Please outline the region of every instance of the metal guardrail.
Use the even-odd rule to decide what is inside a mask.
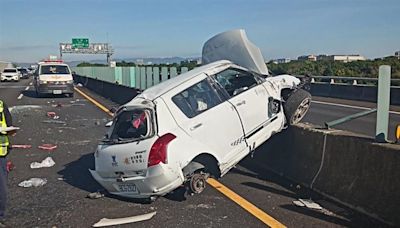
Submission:
[[[315,83],[334,84],[342,84],[361,85],[372,85],[376,86],[378,81],[378,78],[359,77],[343,76],[310,76],[311,78],[311,83]],[[399,86],[400,88],[400,79],[391,79],[391,85],[395,87]],[[296,77],[300,78],[305,77],[304,75],[296,75]]]

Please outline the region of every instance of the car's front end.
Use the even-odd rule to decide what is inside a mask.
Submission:
[[[1,81],[19,81],[20,76],[18,72],[3,72],[1,75]]]
[[[90,171],[95,180],[101,184],[108,192],[112,194],[130,198],[150,198],[154,196],[161,196],[166,194],[178,187],[182,184],[184,179],[180,168],[174,163],[168,161],[168,147],[174,143],[176,136],[170,133],[160,136],[157,134],[156,117],[154,109],[149,105],[150,100],[146,105],[130,107],[126,107],[118,112],[106,137],[98,147],[94,155],[95,159],[95,170]]]
[[[68,80],[51,80],[42,78],[38,80],[36,89],[39,93],[44,94],[70,94],[74,92],[73,81],[72,79]]]

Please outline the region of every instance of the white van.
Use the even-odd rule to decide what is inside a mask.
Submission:
[[[73,79],[71,71],[68,65],[60,61],[46,61],[44,62],[40,62],[38,67],[34,75],[34,84],[37,96],[39,97],[44,94],[67,94],[72,98],[74,93],[73,83]]]

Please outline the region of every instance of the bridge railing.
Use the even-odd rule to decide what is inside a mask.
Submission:
[[[356,85],[362,85],[377,86],[378,82],[378,78],[362,77],[341,76],[310,76],[311,78],[311,83],[332,84]],[[400,87],[400,79],[391,79],[391,83],[392,87]],[[305,75],[296,75],[296,77],[302,78]]]

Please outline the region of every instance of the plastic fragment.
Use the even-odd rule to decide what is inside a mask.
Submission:
[[[66,122],[65,121],[55,120],[45,120],[41,122],[43,123],[47,123],[62,124],[66,124]]]
[[[96,199],[104,197],[105,195],[98,191],[97,192],[93,192],[88,194],[87,197],[88,198],[92,199]]]
[[[35,162],[34,162],[30,164],[30,168],[34,169],[46,167],[51,167],[55,165],[55,164],[54,160],[50,157],[48,157],[44,159],[41,163]]]
[[[83,86],[80,82],[79,84],[78,82],[77,87],[83,87]]]
[[[157,212],[153,212],[145,214],[136,216],[121,218],[113,219],[103,218],[98,222],[93,225],[93,227],[101,227],[117,225],[125,224],[142,221],[148,220],[152,218],[156,213]]]
[[[11,161],[7,161],[6,165],[6,169],[8,173],[9,172],[15,168],[15,167]]]
[[[11,148],[26,149],[32,148],[32,145],[26,144],[19,144],[21,145],[17,144],[13,144],[12,146],[11,144]]]
[[[47,112],[47,117],[54,118],[52,117],[56,116],[56,113],[54,112]]]
[[[299,203],[300,202],[306,206],[306,207],[311,209],[322,210],[323,208],[321,206],[310,199],[299,199]],[[294,201],[293,203],[295,203]]]
[[[45,185],[47,183],[47,179],[43,178],[30,178],[29,180],[25,180],[19,183],[18,186],[26,188],[31,187],[39,187]]]
[[[53,144],[43,144],[37,147],[40,149],[47,150],[53,150],[57,148],[57,145]]]

